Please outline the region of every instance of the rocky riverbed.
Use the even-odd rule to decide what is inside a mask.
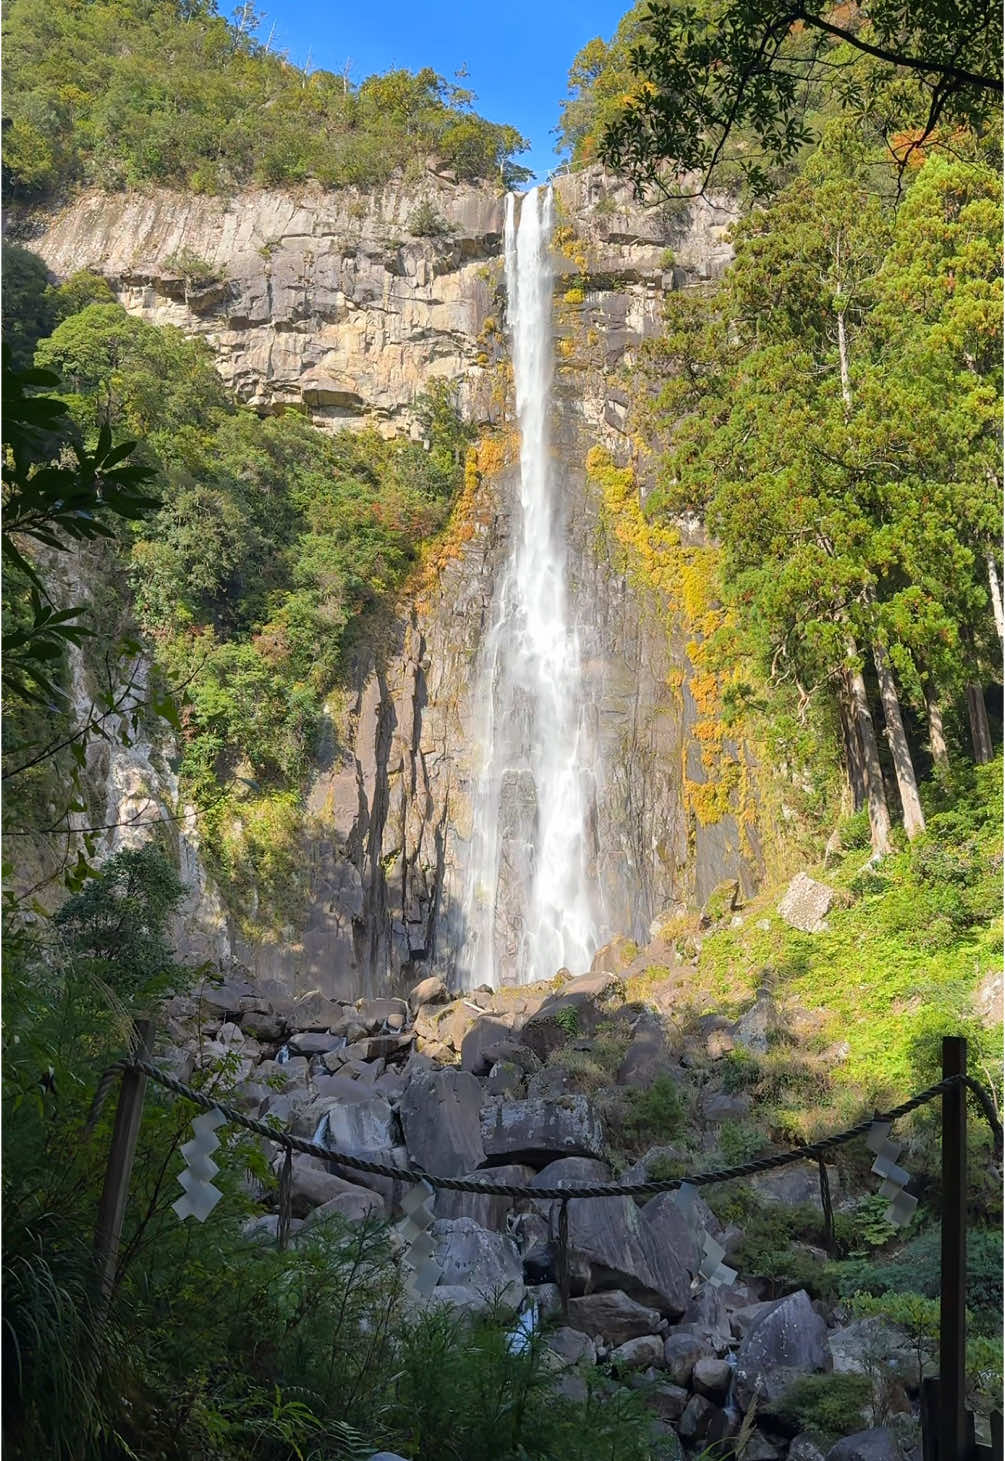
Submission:
[[[474,1314],[496,1303],[541,1325],[562,1389],[585,1395],[588,1382],[641,1389],[657,1430],[694,1454],[747,1426],[744,1456],[751,1461],[788,1457],[801,1461],[902,1461],[916,1447],[918,1366],[907,1334],[881,1318],[852,1319],[848,1311],[743,1273],[716,1285],[706,1282],[710,1254],[721,1250],[728,1265],[742,1249],[743,1225],[722,1222],[700,1195],[684,1206],[671,1194],[570,1200],[568,1228],[569,1311],[563,1314],[558,1283],[558,1201],[534,1197],[534,1190],[614,1180],[637,1182],[666,1176],[683,1153],[669,1144],[654,1145],[628,1163],[620,1116],[633,1093],[686,1086],[701,1067],[701,1096],[689,1106],[705,1147],[713,1149],[721,1124],[745,1112],[748,1098],[725,1091],[715,1069],[731,1051],[763,1048],[769,1012],[761,1001],[737,1021],[706,1017],[683,1042],[655,1007],[627,1002],[618,947],[601,951],[590,974],[495,993],[483,987],[451,999],[440,978],[425,978],[405,997],[339,1002],[315,992],[292,999],[235,974],[170,1001],[158,1060],[182,1080],[226,1064],[235,1105],[332,1150],[329,1160],[297,1154],[292,1161],[291,1242],[326,1220],[399,1222],[411,1184],[356,1171],[338,1162],[335,1153],[526,1189],[520,1197],[437,1190],[429,1230],[438,1280],[424,1301]],[[846,1438],[830,1448],[793,1420],[792,1386],[805,1376],[868,1376],[873,1400],[846,1417]],[[801,1164],[756,1178],[757,1198],[767,1205],[820,1204],[816,1166]],[[258,1190],[262,1211],[247,1223],[248,1241],[274,1242],[279,1222],[275,1193]],[[601,1048],[619,1058],[607,1090],[582,1079]],[[834,1171],[830,1183],[840,1205],[840,1187]],[[269,1149],[277,1173],[282,1155]]]

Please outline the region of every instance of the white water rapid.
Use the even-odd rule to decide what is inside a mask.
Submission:
[[[579,639],[568,608],[564,523],[551,454],[550,425],[553,349],[552,328],[552,189],[538,188],[524,196],[519,211],[513,194],[506,199],[505,266],[517,414],[521,437],[519,510],[513,514],[509,554],[494,597],[492,624],[483,644],[477,675],[481,763],[476,790],[464,912],[465,931],[458,969],[468,987],[549,979],[563,966],[578,974],[588,969],[597,945],[595,901],[590,888],[589,818],[594,796],[593,761],[584,715]]]

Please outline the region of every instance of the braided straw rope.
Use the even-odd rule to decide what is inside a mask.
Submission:
[[[573,1198],[646,1197],[677,1190],[684,1182],[699,1188],[769,1171],[801,1161],[823,1158],[828,1152],[867,1133],[875,1121],[891,1123],[941,1096],[954,1085],[963,1084],[973,1092],[992,1131],[997,1156],[1002,1151],[1002,1131],[990,1095],[972,1076],[960,1074],[946,1077],[886,1113],[878,1113],[847,1129],[784,1153],[765,1157],[725,1169],[663,1180],[638,1183],[581,1183],[552,1187],[530,1187],[435,1175],[417,1167],[401,1168],[338,1152],[255,1119],[169,1075],[147,1060],[134,1057],[120,1060],[106,1070],[99,1080],[86,1129],[92,1130],[116,1076],[128,1070],[139,1070],[154,1082],[206,1110],[218,1110],[231,1122],[283,1147],[288,1156],[295,1151],[346,1168],[409,1183],[425,1182],[435,1188],[494,1196],[567,1201]]]

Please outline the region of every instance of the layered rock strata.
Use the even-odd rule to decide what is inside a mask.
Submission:
[[[451,184],[431,172],[418,184],[339,194],[251,192],[226,200],[169,194],[85,195],[28,241],[58,276],[86,267],[104,274],[127,309],[207,338],[227,383],[257,410],[305,409],[322,429],[371,424],[386,432],[414,429],[414,396],[436,377],[456,380],[462,409],[472,421],[511,440],[500,251],[504,200],[488,188]],[[561,276],[557,326],[570,340],[556,387],[554,442],[568,527],[570,594],[583,637],[585,698],[603,773],[591,823],[594,863],[605,906],[603,937],[620,931],[644,942],[654,921],[733,876],[749,889],[757,878],[756,850],[730,817],[700,826],[684,806],[683,781],[699,765],[686,645],[668,635],[664,608],[632,589],[605,542],[600,509],[583,467],[589,447],[599,440],[625,459],[627,399],[616,372],[659,326],[664,292],[716,277],[728,260],[729,209],[703,202],[642,209],[626,186],[594,169],[557,179]],[[511,465],[483,477],[436,578],[423,586],[328,719],[306,805],[303,852],[310,876],[308,908],[300,923],[252,945],[219,910],[185,821],[180,855],[195,893],[184,933],[185,948],[224,960],[236,957],[261,978],[279,979],[290,992],[315,988],[346,997],[404,987],[433,967],[450,978],[463,933],[463,890],[476,773],[474,663],[512,526],[516,483]],[[408,230],[425,202],[442,219],[443,234],[419,238]]]

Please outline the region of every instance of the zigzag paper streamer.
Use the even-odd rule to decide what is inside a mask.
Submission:
[[[702,1247],[698,1277],[715,1287],[733,1283],[738,1273],[724,1263],[725,1249],[699,1227],[695,1207],[697,1188],[686,1182],[672,1192],[671,1199],[681,1212],[692,1235]]]
[[[417,1296],[427,1297],[436,1286],[442,1276],[442,1269],[432,1260],[436,1246],[428,1231],[434,1217],[435,1192],[429,1184],[423,1181],[412,1185],[401,1203],[406,1215],[395,1228],[396,1234],[405,1247],[401,1256],[405,1274],[406,1287]]]
[[[222,1193],[212,1185],[211,1179],[220,1170],[209,1154],[220,1145],[214,1129],[225,1123],[226,1118],[218,1108],[193,1119],[194,1138],[181,1147],[182,1154],[186,1159],[187,1165],[177,1178],[184,1190],[183,1195],[171,1206],[181,1221],[192,1215],[198,1222],[204,1222],[222,1197]]]
[[[866,1147],[876,1155],[871,1171],[883,1179],[877,1195],[891,1200],[885,1215],[886,1221],[896,1226],[906,1226],[910,1221],[917,1206],[917,1199],[903,1190],[911,1179],[908,1170],[897,1165],[897,1160],[904,1145],[890,1140],[891,1123],[878,1121],[873,1123],[866,1137]]]

